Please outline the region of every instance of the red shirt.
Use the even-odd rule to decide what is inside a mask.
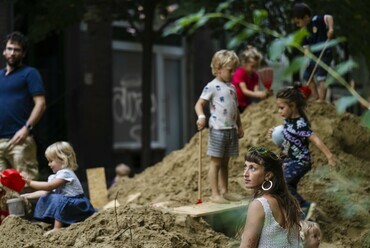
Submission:
[[[258,73],[254,72],[251,74],[247,74],[243,68],[239,67],[235,72],[232,78],[232,84],[235,86],[237,94],[238,102],[238,106],[243,108],[247,107],[250,103],[249,97],[243,94],[243,93],[240,87],[240,83],[244,82],[245,83],[248,90],[254,91],[255,86],[257,86],[259,81]]]

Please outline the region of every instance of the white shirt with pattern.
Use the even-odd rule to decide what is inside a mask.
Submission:
[[[200,98],[209,101],[210,106],[210,110],[209,127],[220,130],[237,128],[238,105],[237,100],[236,90],[232,83],[228,83],[222,82],[215,78],[215,79],[208,83],[204,88]]]

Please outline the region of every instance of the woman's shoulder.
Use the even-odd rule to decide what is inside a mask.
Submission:
[[[267,198],[262,196],[261,197],[255,198],[250,204],[250,205],[253,204],[255,208],[258,208],[263,209],[264,213],[265,212],[269,209],[269,202]]]
[[[273,197],[270,195],[265,195],[263,196],[255,199],[257,200],[261,203],[265,211],[269,211],[274,212],[275,209],[279,209],[278,201]]]

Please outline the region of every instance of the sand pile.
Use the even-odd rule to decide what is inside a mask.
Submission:
[[[165,213],[153,208],[152,204],[165,202],[167,206],[177,206],[193,204],[197,201],[198,155],[198,135],[195,135],[183,149],[173,152],[167,156],[162,161],[129,180],[119,181],[110,189],[110,199],[117,198],[122,205],[116,209],[103,210],[82,223],[75,224],[58,233],[46,238],[41,235],[45,227],[19,218],[6,218],[0,229],[0,243],[12,247],[214,247],[238,247],[238,240],[213,231],[211,227],[200,218],[192,218]],[[350,114],[337,115],[333,106],[329,104],[310,103],[308,113],[313,129],[335,155],[338,161],[338,168],[330,169],[323,154],[312,145],[311,149],[314,161],[313,170],[306,175],[300,184],[302,193],[307,199],[317,202],[318,206],[314,219],[321,224],[325,244],[321,247],[370,247],[370,201],[369,194],[370,188],[368,184],[370,177],[370,130],[361,127],[359,118]],[[271,98],[249,108],[242,116],[245,137],[240,140],[240,157],[230,160],[229,169],[230,190],[249,197],[249,193],[244,187],[242,178],[243,168],[243,155],[248,147],[254,145],[265,146],[278,152],[278,148],[269,140],[265,138],[268,128],[281,124],[282,120],[276,112],[275,99]],[[206,154],[208,132],[205,130],[203,137],[203,201],[207,201],[210,191],[207,180],[207,173],[209,160]]]

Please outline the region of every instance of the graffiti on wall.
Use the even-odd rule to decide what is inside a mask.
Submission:
[[[122,133],[123,142],[140,142],[141,138],[141,128],[142,106],[141,79],[140,75],[127,75],[122,77],[118,85],[113,87],[113,115],[115,126],[121,130],[115,130],[118,134]],[[156,97],[153,92],[151,95],[151,112],[152,114],[156,113],[157,109],[157,102]],[[153,121],[151,126],[152,132],[155,130],[155,121]]]

